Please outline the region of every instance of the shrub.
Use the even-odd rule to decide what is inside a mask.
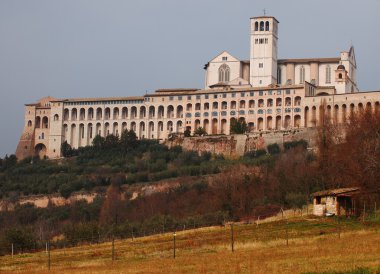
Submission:
[[[276,142],[275,144],[271,144],[267,146],[267,150],[269,154],[273,155],[281,153],[280,152],[280,147]]]

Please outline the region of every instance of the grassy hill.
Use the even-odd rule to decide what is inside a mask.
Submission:
[[[51,272],[56,273],[379,273],[380,269],[380,219],[371,217],[364,222],[356,220],[343,219],[339,228],[337,219],[331,218],[317,218],[309,216],[278,220],[273,222],[254,224],[234,224],[234,252],[231,251],[231,225],[217,226],[176,232],[176,259],[173,258],[173,233],[169,233],[131,239],[115,240],[114,247],[114,254],[115,260],[112,260],[112,243],[109,242],[51,251]],[[8,273],[16,271],[20,273],[48,273],[48,255],[44,252],[21,254],[13,256],[5,256],[0,258],[0,273]]]

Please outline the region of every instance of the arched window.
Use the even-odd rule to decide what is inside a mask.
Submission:
[[[28,127],[31,127],[32,125],[32,121],[30,119],[28,122]]]
[[[326,68],[326,84],[330,84],[331,82],[331,67],[328,65]]]
[[[230,78],[230,69],[228,65],[224,64],[220,66],[219,71],[219,82],[229,82]]]
[[[304,66],[301,66],[300,69],[300,84],[304,83],[305,79],[305,70]]]
[[[281,67],[278,67],[277,72],[277,84],[281,84],[282,80],[282,76],[281,78],[282,75],[282,72]]]
[[[59,119],[59,118],[58,114],[55,114],[54,117],[54,121],[58,121]]]
[[[264,23],[262,20],[260,23],[260,31],[264,31]]]
[[[339,73],[338,78],[341,79],[342,79],[342,73]]]
[[[255,25],[255,31],[258,31],[258,22],[256,20]]]
[[[269,21],[266,21],[265,26],[265,30],[268,31],[269,31]]]

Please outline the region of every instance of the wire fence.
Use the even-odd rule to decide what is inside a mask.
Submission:
[[[310,219],[310,209],[306,207],[302,210],[290,211],[280,211],[276,216],[270,215],[253,216],[241,222],[226,221],[215,227],[215,222],[205,223],[200,226],[182,226],[166,231],[160,227],[152,231],[160,231],[160,233],[147,233],[143,231],[130,231],[129,235],[116,236],[112,229],[101,235],[92,235],[71,241],[67,239],[38,241],[33,249],[27,252],[46,252],[46,268],[49,270],[62,264],[80,260],[86,256],[87,260],[101,256],[110,260],[114,261],[127,256],[139,256],[146,253],[147,246],[156,253],[160,252],[175,259],[184,251],[205,247],[222,248],[235,252],[240,246],[247,243],[277,241],[279,245],[289,246],[292,240],[297,238],[327,234],[340,239],[342,233],[349,229],[352,222],[359,222],[364,226],[369,225],[365,222],[377,217],[375,212],[370,212],[358,219],[349,219],[338,216],[331,218],[314,218],[312,222],[302,222],[302,219]],[[19,257],[25,250],[14,243],[7,247],[2,247],[8,249],[12,260],[7,260],[7,267],[14,265],[20,266]],[[380,226],[380,222],[374,224]],[[372,222],[369,226],[374,227]]]

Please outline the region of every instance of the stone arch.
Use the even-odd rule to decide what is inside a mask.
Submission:
[[[64,121],[68,121],[69,119],[69,109],[65,108],[64,111],[63,115]]]
[[[164,128],[163,123],[164,122],[160,121],[158,122],[157,131],[157,138],[161,138],[162,133]]]
[[[158,114],[157,115],[159,119],[165,118],[164,117],[164,106],[160,105],[158,108]]]
[[[336,104],[334,107],[333,120],[334,124],[336,124],[340,121],[338,120],[339,118],[339,105]]]
[[[69,125],[65,124],[63,126],[63,141],[67,141],[68,133],[68,126]]]
[[[127,128],[127,122],[123,122],[122,125],[122,132],[124,132]]]
[[[299,128],[301,125],[301,116],[297,114],[297,115],[294,116],[294,126],[295,128]]]
[[[71,137],[70,141],[70,145],[73,147],[75,146],[74,141],[76,138],[76,125],[74,124],[71,125],[71,130],[70,137]]]
[[[54,122],[55,121],[58,121],[59,119],[59,115],[57,114],[56,113],[53,117]]]
[[[246,104],[245,100],[240,100],[239,104],[239,108],[241,108],[245,109],[246,105]]]
[[[173,122],[172,121],[168,121],[167,124],[167,131],[170,133],[174,132],[173,131]]]
[[[41,143],[39,143],[35,146],[34,150],[35,156],[41,158],[39,159],[44,159],[46,157],[47,149],[45,145]]]
[[[230,104],[230,109],[236,109],[236,101],[231,101]]]
[[[282,116],[278,115],[276,117],[276,128],[277,130],[281,130],[282,126]]]
[[[110,135],[110,126],[108,122],[107,121],[104,125],[104,135],[106,136]]]
[[[144,139],[145,137],[145,122],[141,121],[139,125],[139,137],[140,139]]]
[[[212,134],[217,134],[218,128],[218,120],[217,118],[213,118],[212,121],[212,127],[211,125],[212,130]]]
[[[259,131],[263,130],[264,126],[264,121],[262,117],[259,117],[257,123],[257,128]]]
[[[276,106],[282,106],[282,98],[276,98]]]
[[[148,125],[148,138],[150,139],[154,139],[154,122],[152,121],[150,121]],[[150,111],[149,112],[150,114]]]
[[[81,108],[79,112],[79,120],[82,120],[80,121],[85,120],[85,109],[83,108]]]
[[[96,126],[96,134],[94,135],[97,135],[102,136],[101,123],[97,123]]]
[[[79,130],[78,147],[81,147],[83,144],[83,140],[85,136],[83,135],[85,135],[85,131],[84,124],[82,123],[80,124],[79,125]]]
[[[140,108],[139,115],[140,119],[144,119],[146,116],[146,107],[145,106],[141,106]]]
[[[249,108],[254,108],[255,106],[255,100],[249,100]]]
[[[115,122],[113,124],[113,135],[115,136],[119,136],[119,133],[118,124],[119,123]]]
[[[201,123],[199,119],[196,119],[195,121],[194,130],[197,130],[200,126],[201,128]]]
[[[131,119],[135,119],[137,116],[137,107],[136,106],[132,106],[131,109]]]
[[[91,142],[94,136],[93,133],[93,124],[91,123],[90,122],[87,126],[87,145],[91,144]]]
[[[192,111],[192,104],[190,103],[189,102],[186,106],[186,111],[188,112]]]
[[[267,130],[272,130],[273,128],[273,124],[272,126],[273,120],[272,116],[267,116]]]
[[[176,113],[176,117],[179,118],[183,118],[183,107],[182,105],[178,105],[177,108]],[[200,108],[200,104],[199,103],[195,105],[199,105],[199,109]]]
[[[134,131],[136,134],[136,122],[131,122],[130,130]]]
[[[342,107],[342,123],[346,123],[347,119],[347,108],[346,104],[343,104]]]
[[[208,135],[210,133],[209,128],[209,120],[208,119],[204,119],[203,124],[203,128],[206,132]]]
[[[155,117],[155,107],[154,106],[150,106],[149,109],[149,114],[148,114],[150,119],[156,118]]]
[[[127,107],[123,107],[122,110],[122,119],[124,119],[128,118],[128,108]]]
[[[180,121],[177,121],[176,130],[176,132],[181,133],[179,132],[183,132],[183,127],[182,129],[183,126],[182,121],[178,120]]]
[[[113,110],[113,118],[114,120],[118,120],[119,118],[119,108],[117,107],[116,106]]]
[[[105,115],[105,120],[109,120],[111,117],[111,111],[109,107],[107,107],[106,109],[105,107],[105,112],[104,117]]]
[[[32,127],[32,121],[30,119],[27,124],[28,127]]]
[[[227,132],[227,121],[226,119],[222,119],[221,122],[221,134],[226,134]]]
[[[49,128],[49,121],[48,117],[44,116],[42,119],[42,128],[46,128],[45,129]]]
[[[87,118],[88,120],[92,120],[94,117],[94,109],[91,107],[90,107],[87,112]]]
[[[74,107],[71,111],[71,120],[73,121],[77,120],[77,109],[75,108]]]
[[[96,118],[97,120],[101,120],[103,115],[101,114],[103,113],[102,108],[98,107],[100,108],[97,108],[96,113]]]
[[[174,109],[173,105],[169,105],[167,108],[167,118],[174,118]]]
[[[38,115],[35,119],[35,128],[40,128],[41,126],[41,117],[39,116]]]
[[[289,128],[291,125],[291,119],[290,115],[286,115],[284,121],[284,127],[285,129],[289,129]]]

